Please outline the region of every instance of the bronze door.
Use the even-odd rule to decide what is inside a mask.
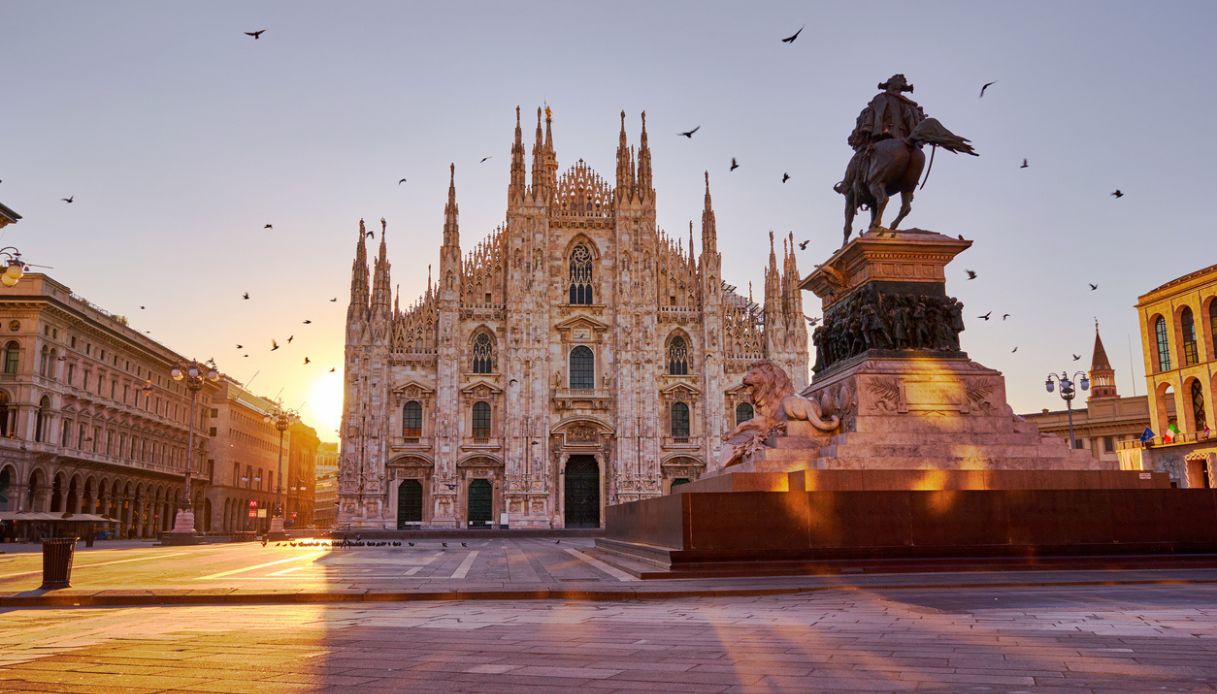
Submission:
[[[409,479],[403,481],[399,484],[397,504],[397,529],[405,528],[407,523],[422,523],[422,504],[423,500],[422,485],[418,480]]]
[[[566,466],[564,489],[565,505],[565,528],[595,528],[600,526],[599,472],[595,458],[591,456],[572,456]]]
[[[468,490],[468,527],[489,527],[492,519],[492,487],[490,481],[483,479],[475,479],[470,482]]]

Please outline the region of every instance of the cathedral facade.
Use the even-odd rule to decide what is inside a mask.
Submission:
[[[809,349],[792,238],[784,239],[780,262],[771,235],[763,302],[758,305],[723,281],[708,174],[701,221],[701,251],[694,255],[692,221],[687,249],[658,228],[644,113],[638,148],[628,145],[623,112],[613,185],[579,161],[559,176],[550,115],[539,112],[529,172],[517,108],[505,222],[469,251],[462,251],[454,168],[451,173],[436,282],[406,309],[393,297],[383,219],[377,257],[369,269],[366,227],[360,222],[346,325],[344,405],[339,480],[339,528],[596,527],[603,524],[604,506],[662,494],[712,469],[722,446],[719,436],[753,414],[740,381],[750,362],[768,357],[787,369],[797,389],[807,385]]]

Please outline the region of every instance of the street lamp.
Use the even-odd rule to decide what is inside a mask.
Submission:
[[[189,423],[183,494],[181,505],[176,517],[172,533],[180,538],[193,537],[195,532],[194,523],[194,515],[191,503],[191,480],[194,457],[194,435],[197,395],[206,382],[215,382],[219,380],[219,375],[215,367],[192,360],[189,364],[181,365],[171,369],[170,374],[173,380],[184,384],[190,393]]]
[[[1065,370],[1059,376],[1050,372],[1045,381],[1046,392],[1053,393],[1055,385],[1059,383],[1060,389],[1060,397],[1065,401],[1067,406],[1070,448],[1076,448],[1072,415],[1072,402],[1075,396],[1074,382]],[[1074,380],[1080,378],[1078,382],[1082,391],[1088,391],[1090,383],[1085,371],[1077,371],[1073,376]]]
[[[15,247],[9,246],[0,249],[0,257],[4,260],[6,265],[0,277],[0,284],[6,287],[12,287],[16,285],[23,276],[28,267],[21,261],[21,256],[20,251]]]
[[[294,410],[282,408],[281,404],[276,404],[275,408],[264,415],[264,422],[273,423],[279,434],[278,469],[276,476],[275,503],[273,507],[268,539],[281,539],[285,537],[283,511],[281,500],[283,473],[282,469],[283,437],[284,433],[292,422],[298,418],[298,413]]]

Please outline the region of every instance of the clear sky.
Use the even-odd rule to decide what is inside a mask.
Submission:
[[[1217,2],[803,3],[618,2],[58,2],[1,0],[0,200],[25,217],[0,236],[72,289],[186,355],[215,358],[222,369],[272,397],[278,392],[330,441],[339,420],[344,317],[358,218],[387,218],[393,277],[406,304],[424,289],[427,265],[438,261],[449,161],[455,162],[463,244],[468,249],[503,219],[515,105],[529,113],[548,100],[561,170],[581,158],[611,180],[620,110],[636,143],[639,111],[647,110],[661,227],[682,237],[701,209],[702,170],[710,169],[726,281],[760,290],[769,229],[812,241],[799,260],[804,275],[840,244],[842,198],[832,191],[852,151],[844,143],[858,113],[892,72],[906,73],[925,112],[974,142],[979,160],[941,152],[906,224],[976,241],[949,269],[948,290],[966,304],[965,348],[977,361],[1005,372],[1011,404],[1020,413],[1063,404],[1041,386],[1047,371],[1087,367],[1097,316],[1123,394],[1145,393],[1134,303],[1139,295],[1167,280],[1217,261],[1211,201],[1217,141],[1206,129],[1217,113],[1213,75]],[[975,319],[988,311],[1013,314],[1006,322]],[[806,24],[793,45],[778,41]],[[816,299],[807,294],[807,313],[819,315]],[[692,141],[675,134],[700,124]],[[257,42],[241,32],[267,29]]]

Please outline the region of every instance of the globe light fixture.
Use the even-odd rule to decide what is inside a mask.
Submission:
[[[16,247],[9,246],[0,249],[0,259],[4,260],[6,264],[3,273],[0,273],[0,284],[6,287],[13,287],[21,280],[28,268],[21,258],[20,252]]]
[[[1067,371],[1063,371],[1058,375],[1050,372],[1045,381],[1046,392],[1053,393],[1055,386],[1059,385],[1060,397],[1066,402],[1069,433],[1069,444],[1071,448],[1077,449],[1072,414],[1072,402],[1076,394],[1074,379],[1077,379],[1077,383],[1082,391],[1089,391],[1090,382],[1086,372],[1076,371],[1071,379]]]

